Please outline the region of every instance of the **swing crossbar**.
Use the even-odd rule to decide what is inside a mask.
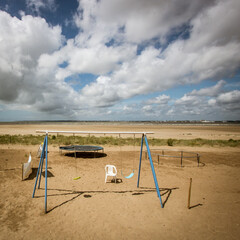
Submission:
[[[145,134],[143,135],[151,134],[155,134],[152,132],[117,132],[107,131],[103,132],[99,131],[67,131],[51,130],[36,130],[37,133],[55,133],[76,134],[142,134],[140,135]]]

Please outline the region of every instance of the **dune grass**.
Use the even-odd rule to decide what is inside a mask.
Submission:
[[[123,145],[136,146],[140,146],[141,142],[141,138],[122,138],[107,136],[102,137],[88,136],[81,136],[49,135],[49,145],[74,145],[72,144],[80,145],[98,145],[119,146]],[[231,139],[227,140],[215,140],[203,139],[199,138],[187,140],[183,139],[171,139],[173,138],[165,139],[149,138],[148,141],[151,146],[189,146],[193,147],[198,146],[210,146],[215,147],[213,146],[228,147],[240,147],[240,140],[235,140]],[[0,135],[0,144],[12,144],[33,145],[37,145],[43,142],[44,138],[44,135]]]

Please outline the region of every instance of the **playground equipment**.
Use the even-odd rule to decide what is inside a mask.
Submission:
[[[41,178],[44,160],[45,158],[45,213],[47,213],[47,177],[48,155],[48,135],[51,133],[55,133],[76,134],[109,134],[113,135],[114,134],[142,134],[141,143],[140,156],[138,174],[137,187],[139,187],[140,180],[141,166],[142,159],[143,145],[145,141],[145,143],[147,150],[148,157],[151,167],[153,177],[158,197],[160,201],[161,206],[163,209],[163,205],[161,197],[157,179],[153,163],[149,146],[147,138],[147,134],[154,134],[151,132],[105,132],[83,131],[66,131],[46,130],[36,130],[37,133],[44,133],[46,134],[44,140],[43,147],[39,163],[36,179],[33,191],[32,197],[34,198],[37,184],[38,181],[38,188],[40,188]],[[132,174],[131,174],[127,177],[131,177]]]
[[[134,157],[133,160],[133,167],[132,172],[128,175],[124,175],[123,171],[123,167],[122,154],[121,155],[121,174],[124,178],[129,179],[133,177],[134,175]],[[135,148],[135,133],[134,135],[134,150]],[[120,146],[120,152],[122,152],[121,147],[121,143]],[[120,135],[119,136],[120,138]]]
[[[60,149],[62,154],[62,150],[69,151],[74,151],[75,159],[76,157],[76,153],[79,152],[93,152],[94,154],[94,158],[96,157],[96,153],[99,151],[104,151],[103,147],[99,146],[82,145],[73,145],[69,146],[60,146],[59,149],[59,151]]]
[[[124,178],[129,179],[133,177],[134,175],[134,169],[133,172],[131,173],[127,176],[124,175],[121,169],[121,173]]]
[[[98,146],[82,145],[72,145],[70,146],[60,146],[59,148],[60,150],[75,151],[80,151],[84,152],[87,151],[91,151],[95,152],[96,151],[101,151],[99,150],[103,151],[103,147]]]

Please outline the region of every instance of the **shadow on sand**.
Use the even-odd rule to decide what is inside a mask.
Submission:
[[[58,191],[59,193],[52,194],[48,194],[48,197],[74,195],[72,198],[65,201],[55,206],[47,211],[47,213],[48,213],[72,201],[76,199],[81,196],[83,196],[85,198],[91,198],[93,195],[100,194],[110,193],[119,194],[129,193],[133,195],[134,196],[138,196],[142,195],[146,193],[155,193],[157,189],[153,188],[146,188],[142,187],[138,190],[134,190],[118,191],[76,191],[61,189],[47,189],[50,191]],[[165,206],[169,198],[172,193],[172,191],[177,189],[179,188],[161,188],[163,189],[159,189],[162,197],[166,195],[165,199],[163,202],[163,207]],[[44,198],[44,195],[40,196],[35,196],[35,198]],[[41,190],[45,190],[42,188],[38,189]]]
[[[23,181],[32,180],[35,178],[36,178],[37,173],[38,169],[39,168],[32,168],[32,173],[29,175],[30,176]],[[54,176],[48,169],[47,172],[47,177],[54,177]],[[45,171],[42,171],[42,172],[41,176],[45,178]]]
[[[199,204],[201,203],[194,205],[189,207],[189,209],[195,208],[203,205],[204,204]]]
[[[67,152],[69,153],[65,153],[64,156],[70,157],[81,158],[102,158],[107,156],[107,154],[106,153],[98,152]]]

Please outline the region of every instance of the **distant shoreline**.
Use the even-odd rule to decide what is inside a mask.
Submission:
[[[79,124],[84,125],[103,125],[107,124],[112,125],[142,125],[236,125],[240,124],[240,120],[232,121],[187,121],[189,120],[183,121],[82,121],[60,120],[56,120],[50,121],[52,120],[41,121],[37,120],[35,121],[9,121],[0,122],[0,125],[43,125],[47,124],[52,125],[58,124],[67,125],[75,125]]]

